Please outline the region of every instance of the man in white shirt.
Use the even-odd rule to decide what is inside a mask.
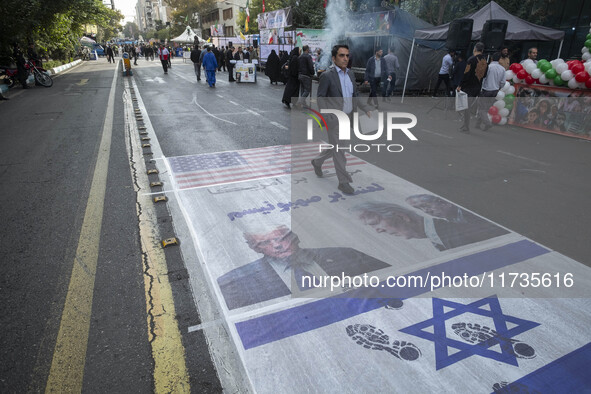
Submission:
[[[439,73],[437,82],[434,89],[433,97],[437,97],[439,87],[442,81],[445,83],[446,89],[445,96],[450,96],[451,89],[450,82],[450,74],[452,70],[453,62],[453,58],[455,54],[455,50],[449,50],[448,54],[446,54],[442,60],[442,64]]]
[[[497,52],[492,55],[492,61],[489,65],[487,74],[483,81],[478,107],[478,115],[476,125],[477,128],[481,128],[481,124],[484,124],[483,131],[488,130],[492,125],[487,115],[489,108],[494,104],[495,98],[500,90],[505,84],[505,70],[503,66],[498,63],[501,58],[501,52]]]

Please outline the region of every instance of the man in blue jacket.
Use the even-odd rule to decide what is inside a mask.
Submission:
[[[368,100],[368,104],[370,104],[373,98],[376,107],[378,107],[377,92],[382,82],[385,82],[381,94],[384,98],[386,94],[385,89],[387,87],[388,69],[386,61],[382,56],[383,52],[382,49],[377,49],[374,56],[369,59],[367,63],[364,77],[365,83],[370,83],[370,92]]]
[[[215,87],[216,78],[215,76],[218,65],[216,58],[214,54],[211,50],[211,46],[207,46],[207,52],[203,58],[203,65],[205,68],[207,76],[207,81],[210,87]]]

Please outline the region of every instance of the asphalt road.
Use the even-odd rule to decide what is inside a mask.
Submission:
[[[106,117],[115,67],[104,60],[87,62],[56,77],[52,89],[37,87],[21,93],[14,90],[10,101],[1,102],[0,208],[3,227],[0,239],[0,300],[2,308],[0,344],[0,392],[43,391],[49,376],[86,212]],[[436,109],[421,118],[415,131],[419,141],[405,144],[404,152],[370,159],[375,164],[586,265],[591,265],[591,248],[587,233],[591,217],[587,200],[591,193],[588,171],[591,166],[591,144],[586,141],[512,127],[496,127],[487,132],[475,131],[469,135],[457,133],[456,113]],[[154,332],[147,306],[142,241],[138,224],[138,204],[126,141],[127,120],[124,77],[117,76],[112,133],[97,267],[94,277],[82,390],[86,392],[153,392],[156,357],[149,333]],[[209,88],[203,79],[197,84],[192,65],[176,58],[168,75],[164,75],[159,63],[140,60],[128,82],[133,81],[165,157],[289,144],[290,111],[281,107],[282,86],[271,85],[263,75],[256,84],[228,84],[227,73],[219,73],[216,88]],[[182,262],[197,258],[186,244],[181,252],[167,251],[166,259],[170,272],[180,272],[173,293],[192,392],[215,392],[232,387],[247,389],[231,344],[227,344],[225,370],[215,369],[202,329],[186,330],[216,314],[214,306],[204,311],[210,298],[199,299],[187,283]],[[161,232],[191,239],[185,224],[180,221],[173,203],[169,210],[157,211]],[[433,105],[429,98],[395,107],[399,110],[411,112]]]

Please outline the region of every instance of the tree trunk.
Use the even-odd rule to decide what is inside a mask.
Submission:
[[[448,0],[440,0],[439,3],[439,11],[436,25],[438,26],[442,24],[444,15],[445,9],[448,3]]]

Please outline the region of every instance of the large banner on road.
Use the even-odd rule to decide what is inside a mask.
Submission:
[[[416,392],[569,391],[579,391],[590,384],[587,371],[591,354],[590,307],[587,298],[591,284],[590,269],[354,156],[347,155],[347,169],[354,178],[355,194],[346,196],[337,189],[333,163],[325,162],[321,179],[316,176],[309,161],[317,154],[317,144],[307,143],[167,158],[173,184],[197,245],[211,285],[222,306],[224,316],[255,391],[262,393],[287,392],[381,392],[385,391]],[[344,277],[377,278],[368,285],[333,281]],[[445,288],[435,281],[450,278]]]

